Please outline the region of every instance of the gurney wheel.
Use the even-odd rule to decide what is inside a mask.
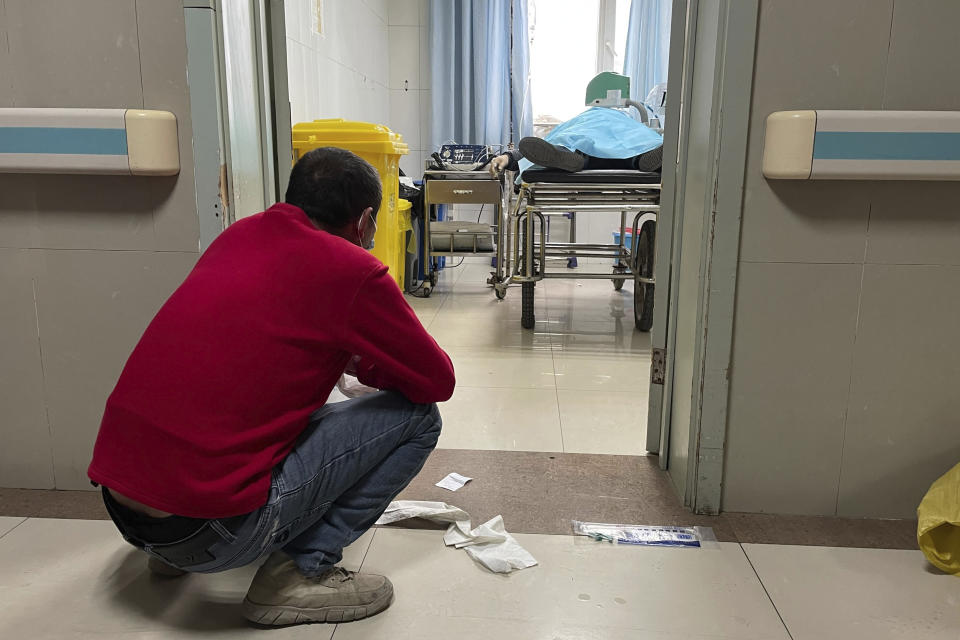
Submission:
[[[535,282],[522,282],[522,303],[521,324],[524,329],[532,329],[535,324],[534,302]]]
[[[612,280],[615,291],[619,291],[623,288],[625,280],[621,279],[614,279]],[[613,271],[614,275],[619,275],[624,274],[627,270],[626,266],[622,266],[619,264],[616,266],[614,266]]]
[[[506,298],[507,289],[506,285],[498,283],[494,285],[495,294],[498,300],[502,300]]]
[[[647,332],[651,330],[653,323],[653,313],[654,285],[650,284],[638,284],[634,289],[634,311],[635,325],[638,330],[642,332]]]

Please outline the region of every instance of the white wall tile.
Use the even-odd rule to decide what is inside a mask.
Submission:
[[[952,0],[936,0],[922,4],[922,10],[910,3],[894,3],[887,69],[884,86],[883,108],[899,110],[955,110],[960,102],[960,83],[941,80],[947,78],[957,78],[960,73],[960,41],[955,37],[956,25],[960,23],[960,4]]]
[[[389,28],[389,88],[394,89],[405,89],[415,90],[420,88],[419,75],[419,43],[420,31],[418,27],[396,26]]]
[[[298,39],[301,44],[310,45],[312,39],[311,37],[313,22],[313,17],[312,12],[315,11],[315,0],[288,0],[288,2],[295,1],[297,5],[297,10],[296,17],[298,21]]]
[[[356,2],[329,2],[325,3],[324,16],[325,20],[324,31],[324,36],[328,41],[328,56],[338,62],[346,64],[349,60],[356,45],[359,32],[359,28],[356,19]]]
[[[320,108],[319,89],[326,60],[322,58],[313,49],[306,49],[304,73],[306,93],[306,110],[305,115],[310,120],[318,119],[320,116]]]
[[[419,25],[420,19],[420,0],[391,0],[389,3],[389,10],[388,23],[392,26],[415,26]]]
[[[328,58],[318,55],[319,68],[317,89],[318,103],[317,112],[313,117],[317,119],[342,117],[340,106],[342,98],[338,84],[340,77],[340,70],[344,68],[338,63]]]
[[[850,265],[741,263],[738,278],[723,492],[723,510],[818,515],[835,515],[844,425],[854,348],[862,265]]]
[[[913,518],[918,504],[931,483],[960,460],[960,394],[956,393],[960,378],[960,340],[956,339],[960,318],[960,267],[929,265],[866,265],[862,282],[861,301],[848,404],[842,463],[838,516]]]
[[[50,433],[46,409],[44,375],[41,360],[41,349],[36,308],[36,281],[38,272],[42,265],[42,257],[38,252],[10,249],[0,249],[0,285],[4,302],[0,306],[0,351],[3,355],[4,366],[0,367],[0,405],[3,409],[3,445],[0,449],[0,486],[45,489],[54,488],[54,480]]]
[[[960,265],[960,217],[957,204],[960,200],[960,182],[928,182],[917,188],[904,188],[903,182],[879,182],[871,185],[872,196],[867,247],[867,262],[889,264],[925,264]]]
[[[373,122],[384,124],[388,123],[390,118],[389,95],[389,90],[385,87],[375,83],[372,87],[371,100],[375,107],[373,114],[374,119]]]
[[[330,23],[332,11],[330,6],[331,2],[324,2],[323,14],[324,33],[310,29],[310,40],[307,44],[321,56],[331,59],[337,59],[333,47],[334,38],[330,34]]]
[[[378,83],[384,86],[388,86],[389,80],[389,30],[385,22],[376,25],[370,35],[369,48],[370,46],[371,61],[370,68],[363,70]]]
[[[760,170],[765,119],[772,111],[801,108],[842,109],[881,109],[885,64],[889,44],[891,0],[841,3],[825,0],[800,3],[770,3],[760,12],[750,133],[741,230],[740,260],[782,262],[856,263],[863,260],[867,219],[870,207],[869,191],[860,183],[847,181],[806,183],[801,181],[765,180]]]
[[[421,116],[420,91],[407,91],[390,89],[390,116],[388,124],[391,129],[403,135],[405,142],[413,148],[420,148],[420,136]]]
[[[389,52],[387,20],[388,3],[384,0],[364,0],[356,2],[329,0],[323,3],[323,35],[313,31],[313,0],[289,0],[287,4],[288,18],[288,69],[292,117],[294,122],[336,117],[387,124],[390,119],[389,94],[386,88],[389,77]],[[413,143],[419,145],[419,137]]]
[[[387,24],[389,13],[388,5],[396,1],[394,0],[390,1],[386,0],[364,0],[364,1],[370,10],[378,20],[384,24]]]

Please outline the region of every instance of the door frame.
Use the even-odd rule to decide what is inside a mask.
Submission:
[[[669,312],[676,306],[676,293],[671,286],[674,267],[679,265],[683,197],[686,169],[686,141],[684,135],[689,127],[689,111],[685,107],[690,101],[698,0],[673,0],[668,70],[668,91],[664,132],[664,149],[662,165],[660,210],[658,214],[656,244],[654,306],[654,322],[651,333],[651,348],[670,354],[673,350],[668,348],[669,338],[675,334],[676,317]],[[660,455],[659,463],[662,469],[667,469],[670,425],[669,418],[672,384],[672,360],[664,361],[665,373],[663,383],[655,382],[652,374],[649,383],[649,398],[646,451]],[[680,100],[670,99],[669,87],[680,87]]]
[[[666,350],[664,384],[651,384],[648,424],[648,450],[660,454],[660,466],[670,472],[668,464],[672,429],[688,429],[690,437],[684,503],[698,513],[718,513],[721,509],[724,454],[740,230],[748,139],[759,0],[708,0],[721,2],[715,51],[697,56],[695,49],[699,0],[674,0],[668,86],[681,86],[681,100],[668,102],[668,123],[679,123],[665,132],[663,187],[657,243],[655,309],[652,347]],[[686,178],[689,119],[690,80],[696,64],[715,64],[710,129],[710,182],[713,187],[703,206],[704,228],[700,246],[681,247],[683,196]],[[691,388],[676,388],[673,377],[677,318],[678,284],[674,277],[683,250],[702,251],[698,295],[694,377]],[[691,394],[691,423],[673,425],[670,410],[673,394]]]
[[[264,4],[262,33],[265,40],[262,50],[266,52],[265,66],[267,98],[264,103],[269,106],[270,126],[267,130],[271,131],[276,200],[282,200],[288,183],[293,161],[291,112],[289,96],[284,0],[261,0]]]

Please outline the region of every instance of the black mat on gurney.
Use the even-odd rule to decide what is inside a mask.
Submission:
[[[528,169],[522,173],[521,181],[525,183],[590,184],[658,184],[661,180],[661,174],[657,172],[643,172],[632,170],[588,170],[576,172],[569,172],[552,169]]]

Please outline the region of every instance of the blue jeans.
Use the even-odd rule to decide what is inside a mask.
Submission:
[[[139,540],[111,513],[127,540],[172,565],[195,573],[221,572],[253,563],[266,554],[281,549],[293,558],[304,575],[318,575],[342,560],[342,550],[368,530],[402,489],[417,475],[439,439],[441,419],[436,405],[415,405],[396,392],[381,392],[325,406],[315,412],[289,455],[273,471],[268,500],[264,506],[238,521],[207,520],[201,531],[171,545],[152,544],[149,540]],[[190,548],[195,538],[197,548]]]

